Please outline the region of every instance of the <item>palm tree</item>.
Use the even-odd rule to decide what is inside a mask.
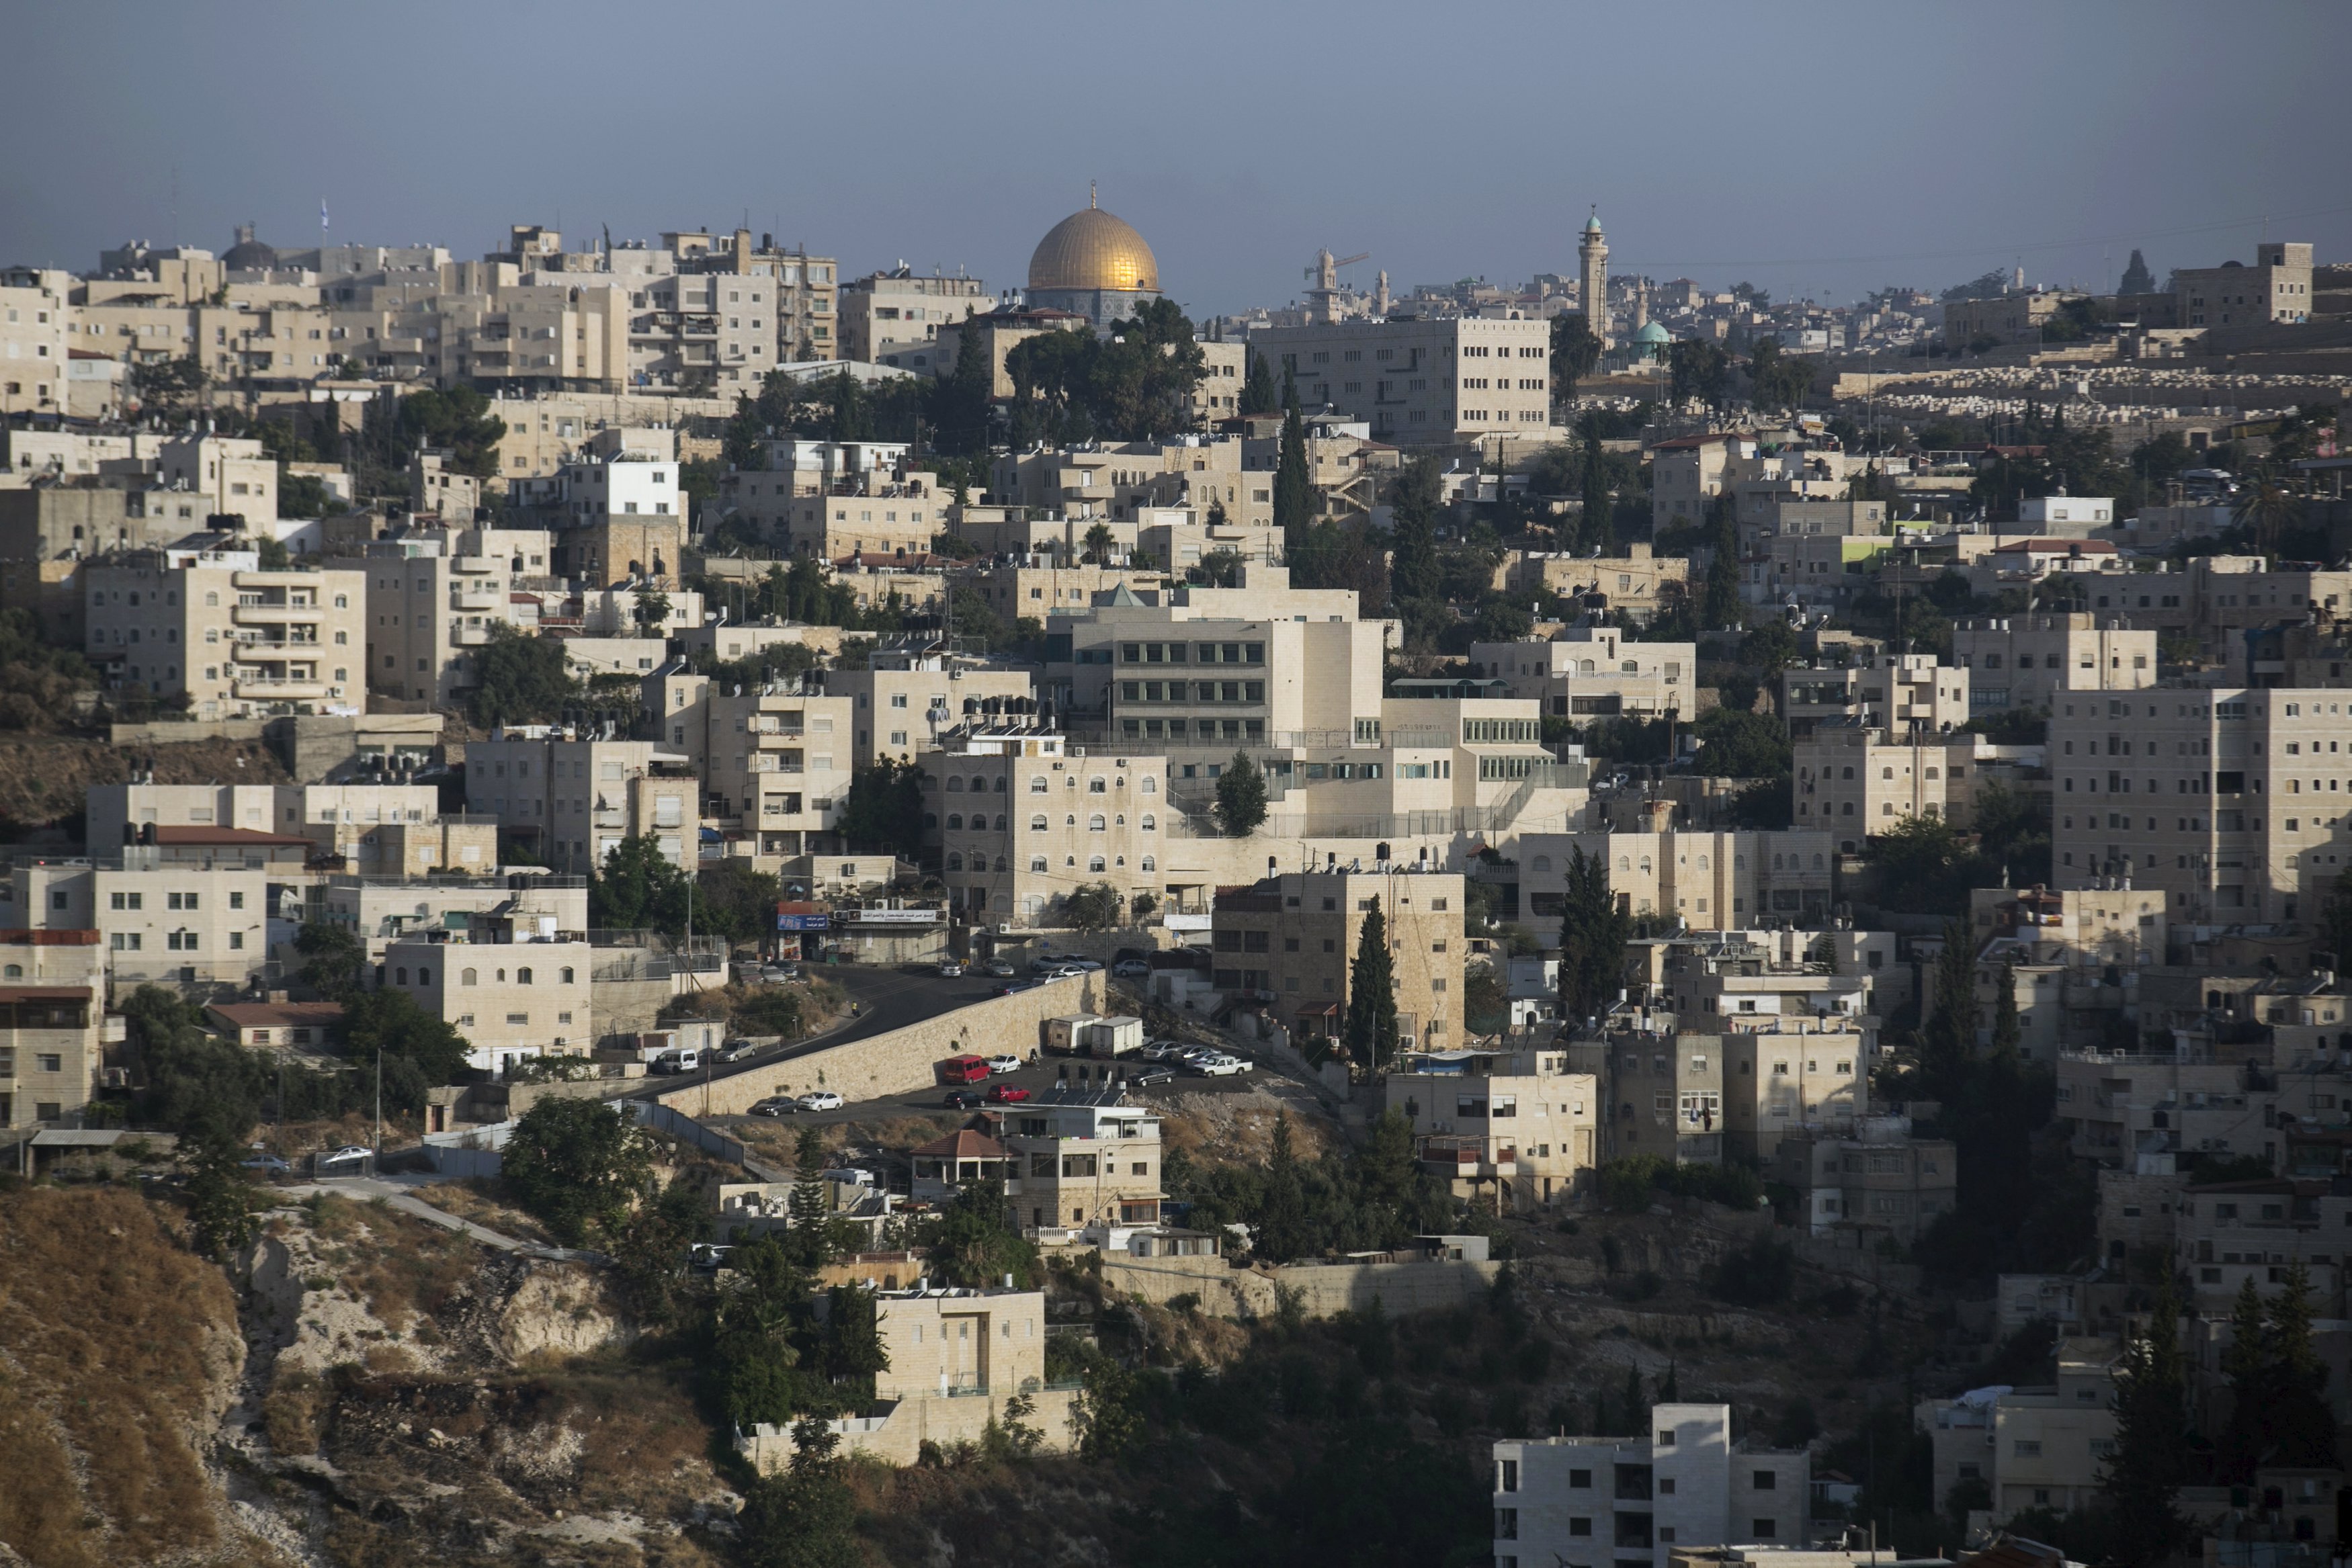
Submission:
[[[1107,565],[1115,544],[1115,538],[1111,529],[1105,523],[1097,522],[1087,529],[1084,536],[1087,559],[1097,565]]]
[[[2234,509],[2234,520],[2250,528],[2258,546],[2266,552],[2274,552],[2284,531],[2301,520],[2302,504],[2274,474],[2263,473],[2256,476],[2252,488]]]

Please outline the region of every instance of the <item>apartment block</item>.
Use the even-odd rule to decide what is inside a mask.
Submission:
[[[2168,895],[2173,922],[2255,922],[2308,917],[2352,853],[2352,825],[2342,804],[2352,780],[2343,763],[2352,738],[2351,693],[2336,689],[2160,686],[2128,696],[2062,699],[2051,722],[2050,763],[2053,779],[2055,877],[2061,887],[2080,888],[2119,874]]]
[[[551,562],[552,576],[584,580],[594,587],[640,580],[664,589],[677,589],[688,522],[681,501],[675,438],[672,432],[609,428],[597,432],[581,454],[548,477],[518,481],[509,487],[520,518],[551,534]]]
[[[1596,1054],[1605,1109],[1601,1137],[1603,1161],[1645,1153],[1677,1163],[1720,1164],[1725,1156],[1723,1041],[1716,1035],[1675,1033],[1671,1014],[1653,1013],[1607,1034]]]
[[[999,1136],[1006,1156],[1007,1197],[1016,1223],[1030,1232],[1157,1226],[1161,1204],[1162,1155],[1160,1118],[1143,1105],[1129,1103],[1119,1087],[1093,1088],[1059,1082],[1034,1099],[1003,1112]]]
[[[1469,674],[1503,681],[1510,696],[1538,701],[1545,716],[1587,722],[1596,718],[1624,716],[1644,719],[1696,713],[1696,651],[1693,643],[1629,641],[1615,626],[1589,624],[1569,627],[1549,641],[1472,643]]]
[[[2191,328],[2306,322],[2313,308],[2314,248],[2309,243],[2264,241],[2256,246],[2256,259],[2251,266],[2232,261],[2218,267],[2182,269],[2173,275],[2178,324]]]
[[[1972,715],[2015,707],[2052,710],[2061,692],[2140,689],[2155,685],[2157,677],[2157,631],[2125,628],[2110,618],[2085,612],[2059,614],[1958,619],[1953,624],[1954,662],[1969,671],[1969,701]]]
[[[1647,543],[1633,543],[1622,556],[1580,556],[1571,552],[1528,552],[1517,557],[1507,567],[1511,590],[1525,594],[1549,593],[1579,601],[1589,612],[1606,614],[1621,612],[1644,626],[1663,606],[1688,593],[1690,560],[1685,556],[1656,555]]]
[[[191,716],[207,719],[361,709],[367,640],[365,576],[350,570],[261,570],[254,551],[206,547],[199,550],[152,552],[84,569],[86,653],[114,690],[142,688],[150,696],[185,699]]]
[[[1289,371],[1304,403],[1327,406],[1369,424],[1374,440],[1399,444],[1453,442],[1493,434],[1538,434],[1549,424],[1549,324],[1541,320],[1429,318],[1364,320],[1261,329],[1251,335],[1250,347],[1267,357],[1277,375]]]
[[[759,857],[787,857],[834,847],[830,838],[849,789],[856,758],[854,741],[856,716],[853,698],[829,689],[776,682],[756,691],[735,688],[707,693],[701,703],[706,727],[701,746],[690,748],[699,765],[704,814],[719,822],[733,854],[738,847]]]
[[[673,841],[684,864],[688,838],[698,827],[698,784],[685,755],[649,741],[594,738],[552,726],[523,726],[495,730],[488,740],[469,743],[467,754],[467,815],[495,818],[509,841],[530,845],[545,864],[571,874],[585,874],[599,866],[624,837],[649,834]],[[669,787],[646,798],[634,783],[642,778],[667,780]]]
[[[926,840],[938,846],[951,908],[963,909],[978,924],[1033,923],[1078,888],[1108,883],[1126,900],[1141,892],[1160,892],[1163,841],[1172,827],[1164,758],[1141,755],[1096,756],[1066,746],[1063,736],[1013,722],[986,722],[941,733],[939,748],[917,754],[923,771]]]
[[[1338,1039],[1349,1004],[1353,965],[1367,919],[1377,910],[1387,928],[1401,1049],[1443,1050],[1463,1036],[1464,881],[1459,873],[1400,871],[1384,873],[1335,871],[1285,873],[1263,879],[1251,888],[1219,889],[1213,905],[1213,985],[1221,993],[1268,998],[1274,1011],[1296,1036]]]
[[[951,497],[940,489],[936,473],[918,466],[911,446],[902,442],[836,442],[780,437],[763,444],[761,466],[737,471],[723,478],[715,510],[738,530],[767,540],[782,554],[835,562],[847,558],[928,556],[934,537],[949,528]]]
[[[1835,1133],[1853,1130],[1866,1109],[1873,1040],[1857,1020],[1849,1018],[1812,1019],[1792,1014],[1750,1022],[1742,1018],[1726,1021],[1721,1036],[1724,1094],[1722,1124],[1729,1154],[1759,1168],[1770,1168],[1790,1138],[1807,1132]]]
[[[502,910],[470,918],[463,935],[445,932],[403,936],[387,942],[376,971],[377,984],[404,992],[429,1014],[454,1027],[468,1041],[468,1065],[502,1075],[515,1059],[585,1054],[595,1042],[590,1009],[592,954],[584,931],[562,932],[556,916]]]
[[[303,885],[310,840],[230,828],[161,827],[152,830],[156,841],[89,857],[21,860],[15,872],[11,926],[39,931],[96,930],[104,946],[110,977],[118,988],[153,982],[206,987],[243,987],[264,973],[269,962],[268,926],[288,890]]]
[[[827,672],[826,693],[850,702],[854,719],[849,756],[852,768],[866,767],[887,757],[904,762],[932,744],[940,732],[980,718],[976,704],[1003,704],[1028,699],[1033,694],[1029,669],[990,665],[946,653],[934,646],[875,649],[863,669]]]
[[[2183,1153],[2228,1158],[2239,1155],[2273,1160],[2278,1141],[2268,1099],[2252,1086],[2265,1075],[2245,1062],[2210,1058],[2182,1060],[2180,1052],[2062,1051],[2056,1062],[2055,1114],[2070,1134],[2070,1150],[2076,1157],[2134,1170],[2142,1155]]]
[[[540,601],[520,591],[553,589],[551,536],[544,530],[463,528],[445,530],[415,529],[366,545],[362,556],[337,560],[336,566],[363,573],[367,585],[368,689],[390,696],[428,701],[445,708],[461,706],[479,684],[478,653],[504,626],[528,632],[538,629]]]
[[[1817,925],[1826,918],[1831,904],[1832,845],[1828,833],[1815,830],[1708,831],[1671,830],[1664,831],[1523,832],[1517,839],[1518,920],[1548,943],[1555,942],[1565,901],[1567,881],[1578,852],[1602,859],[1622,911],[1632,915],[1680,916],[1691,929],[1736,930],[1769,917]]]
[[[106,949],[100,931],[62,927],[0,930],[0,1134],[58,1124],[79,1113],[91,1098],[101,1061],[101,1033],[106,995]]]
[[[2056,1385],[2032,1388],[1997,1387],[1972,1391],[1956,1399],[1922,1401],[1915,1409],[1915,1426],[1931,1438],[1935,1498],[1941,1508],[1958,1486],[1979,1484],[1988,1490],[1996,1525],[2024,1509],[2049,1509],[2064,1513],[2094,1502],[2115,1448],[2114,1369],[2117,1351],[2110,1340],[2066,1338],[2060,1343]]]
[[[1498,1568],[1624,1568],[1636,1563],[1667,1568],[1675,1552],[1737,1542],[1810,1544],[1811,1460],[1806,1449],[1775,1449],[1731,1437],[1729,1406],[1662,1403],[1651,1406],[1644,1437],[1563,1437],[1494,1443],[1495,1561]]]
[[[1834,833],[1841,852],[1856,852],[1868,836],[1886,831],[1906,817],[1939,817],[1966,828],[1977,791],[1995,782],[2016,789],[2042,763],[2044,747],[2000,747],[1976,734],[1927,737],[1924,732],[1908,737],[1859,726],[1824,723],[1793,747],[1796,826]]]
[[[1492,1194],[1503,1207],[1525,1213],[1582,1192],[1596,1164],[1601,1094],[1594,1074],[1570,1071],[1567,1053],[1559,1049],[1498,1051],[1459,1050],[1415,1051],[1402,1056],[1384,1081],[1384,1108],[1398,1111],[1411,1124],[1423,1168],[1444,1179],[1454,1196],[1475,1200]]]
[[[1807,734],[1823,723],[1843,724],[1906,735],[1916,732],[1934,737],[1964,726],[1971,716],[1971,678],[1968,668],[1943,666],[1934,654],[1895,654],[1865,653],[1851,664],[1829,666],[1790,665],[1781,672],[1782,711],[1795,734]]]
[[[1861,1117],[1847,1130],[1795,1125],[1780,1133],[1772,1176],[1796,1192],[1798,1211],[1811,1236],[1850,1235],[1855,1246],[1874,1246],[1883,1238],[1906,1247],[1923,1236],[1940,1216],[1952,1211],[1956,1199],[1957,1147],[1948,1140],[1913,1138],[1905,1118]]]
[[[0,414],[61,413],[67,402],[69,299],[77,280],[65,270],[16,267],[0,270]]]
[[[940,374],[940,327],[992,308],[994,301],[982,279],[961,276],[920,276],[903,267],[841,284],[837,298],[840,353],[844,359],[913,371],[927,377]]]

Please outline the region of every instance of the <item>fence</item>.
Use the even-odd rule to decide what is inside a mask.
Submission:
[[[677,1139],[716,1157],[739,1166],[744,1165],[749,1151],[741,1142],[708,1127],[684,1113],[656,1101],[641,1100],[629,1103],[640,1124]]]

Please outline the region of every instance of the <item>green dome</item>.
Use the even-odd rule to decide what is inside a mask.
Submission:
[[[1597,207],[1589,216],[1587,222],[1583,227],[1585,233],[1601,233],[1601,226],[1597,218]]]
[[[1643,325],[1635,334],[1635,340],[1642,344],[1665,344],[1671,341],[1670,333],[1659,322],[1652,321]]]

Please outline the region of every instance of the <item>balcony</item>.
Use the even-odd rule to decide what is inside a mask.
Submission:
[[[450,630],[452,645],[465,647],[485,646],[492,641],[496,628],[488,626],[453,626]]]
[[[281,679],[249,677],[240,674],[232,683],[232,694],[236,698],[260,701],[296,701],[325,699],[330,694],[330,684],[322,679]]]
[[[1489,1151],[1487,1139],[1476,1137],[1432,1136],[1423,1139],[1419,1160],[1428,1173],[1454,1180],[1477,1180],[1517,1176],[1517,1148],[1506,1145]]]
[[[314,658],[323,656],[324,647],[317,642],[248,641],[237,640],[227,645],[228,657],[234,661],[281,663],[289,658]]]
[[[506,601],[505,590],[501,587],[476,587],[469,585],[453,591],[450,597],[451,608],[462,611],[489,611],[502,608]]]
[[[232,611],[233,624],[250,626],[281,626],[289,624],[316,622],[323,619],[326,612],[320,605],[262,604],[238,603]]]

